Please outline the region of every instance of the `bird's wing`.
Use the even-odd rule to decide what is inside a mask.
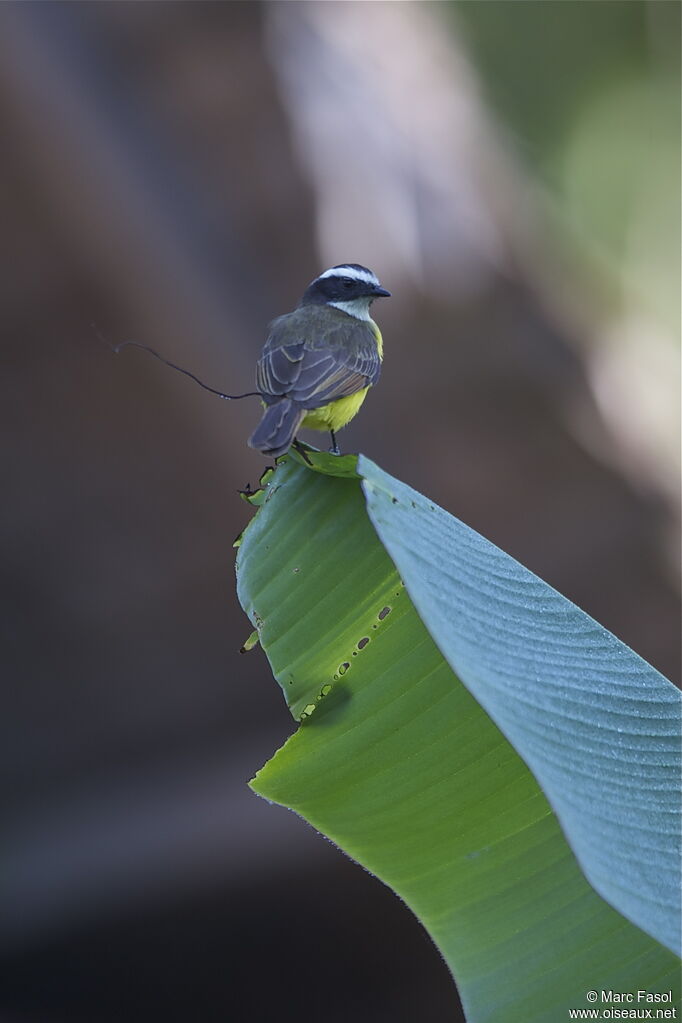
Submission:
[[[270,397],[284,396],[295,383],[299,376],[304,355],[304,341],[290,343],[274,347],[270,343],[273,336],[271,332],[256,368],[256,386],[266,400]]]
[[[336,399],[350,395],[377,382],[381,370],[376,337],[370,323],[362,321],[348,323],[348,315],[341,313],[342,320],[319,314],[308,307],[304,318],[299,310],[275,320],[257,367],[257,386],[266,401],[286,395],[303,408],[318,408]],[[305,340],[299,340],[304,333],[309,337]]]

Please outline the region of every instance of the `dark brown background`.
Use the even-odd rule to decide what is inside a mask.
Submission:
[[[250,628],[234,597],[232,541],[250,516],[236,491],[258,479],[264,462],[244,445],[258,413],[252,402],[224,404],[134,349],[115,358],[95,334],[93,323],[114,342],[133,337],[161,350],[219,388],[248,390],[267,320],[293,306],[306,283],[330,262],[370,261],[394,296],[379,309],[388,353],[381,385],[341,440],[432,497],[535,570],[678,682],[678,597],[666,545],[674,515],[662,488],[636,478],[589,394],[579,317],[558,315],[527,252],[554,261],[552,241],[526,237],[514,212],[518,170],[503,144],[478,197],[499,233],[494,259],[456,233],[435,239],[421,220],[418,180],[411,191],[421,226],[422,284],[389,256],[390,244],[371,226],[353,251],[332,251],[319,229],[319,168],[302,147],[296,105],[273,56],[309,17],[295,4],[130,4],[24,4],[0,7],[1,223],[3,483],[0,534],[6,583],[2,606],[4,711],[0,727],[5,801],[0,932],[2,944],[1,1019],[10,1023],[221,1020],[436,1021],[453,1018],[453,983],[425,933],[398,900],[296,818],[253,797],[245,783],[294,728],[261,652],[237,654]],[[348,5],[371,31],[383,33],[389,88],[394,4]],[[386,191],[379,171],[350,182],[350,195],[381,210]],[[456,24],[425,5],[437,36],[461,60]],[[302,53],[317,47],[311,24],[338,16],[333,5],[316,4]],[[300,89],[320,88],[305,60],[299,60]],[[471,110],[496,137],[482,104]],[[456,159],[447,175],[460,188]]]

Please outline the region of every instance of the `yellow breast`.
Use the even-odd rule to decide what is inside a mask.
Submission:
[[[383,340],[381,332],[377,324],[372,320],[370,320],[370,323],[376,338],[377,343],[377,347],[378,353],[380,360],[383,360]]]
[[[350,395],[331,402],[324,406],[308,411],[302,423],[303,427],[317,430],[337,432],[344,426],[356,415],[365,399],[369,386]],[[383,360],[383,341],[381,332],[377,324],[371,319],[370,323],[376,338],[379,358]]]
[[[327,431],[332,430],[336,432],[348,423],[358,412],[365,398],[369,388],[365,388],[350,395],[333,401],[324,406],[308,411],[301,425],[306,428]]]

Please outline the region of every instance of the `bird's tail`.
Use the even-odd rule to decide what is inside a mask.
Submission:
[[[263,416],[248,442],[250,446],[263,453],[275,457],[284,453],[288,450],[305,415],[306,411],[287,398],[283,398],[265,409]]]

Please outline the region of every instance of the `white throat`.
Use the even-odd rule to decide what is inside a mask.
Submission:
[[[369,310],[371,300],[366,297],[362,297],[351,300],[331,302],[327,303],[329,305],[340,310],[357,319],[371,322]]]

